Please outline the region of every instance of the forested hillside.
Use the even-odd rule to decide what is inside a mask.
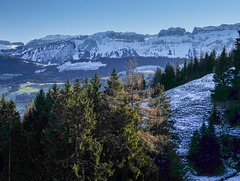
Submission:
[[[226,132],[226,128],[238,128],[240,119],[239,91],[240,83],[240,38],[236,39],[236,48],[227,55],[225,47],[217,58],[214,50],[210,55],[206,54],[199,59],[195,57],[181,67],[179,65],[175,67],[170,63],[167,64],[165,70],[157,69],[152,82],[148,87],[143,75],[136,72],[136,59],[131,60],[127,67],[126,76],[120,81],[115,67],[106,82],[103,92],[99,91],[102,85],[97,73],[91,78],[86,77],[84,84],[77,78],[73,83],[69,78],[61,89],[56,83],[45,93],[42,88],[36,96],[35,100],[31,101],[26,108],[22,119],[16,109],[16,105],[13,100],[7,101],[4,94],[0,100],[0,180],[7,180],[148,180],[187,180],[195,177],[188,177],[193,175],[202,176],[224,175],[230,167],[238,172],[240,168],[239,155],[240,151],[239,136]],[[174,122],[171,118],[176,112],[172,112],[170,99],[165,91],[176,87],[186,83],[214,72],[215,87],[212,93],[212,103],[213,109],[209,112],[203,113],[207,119],[194,131],[189,143],[187,153],[181,155],[177,152],[180,139],[183,135],[176,135]],[[197,81],[193,81],[191,89]],[[190,113],[197,115],[197,111]],[[194,105],[196,109],[200,106]],[[204,79],[208,80],[209,75]]]
[[[149,109],[143,108],[139,106],[142,101],[150,96],[150,93],[144,89],[142,77],[132,73],[128,78],[139,84],[131,84],[135,87],[130,87],[126,80],[124,85],[119,79],[115,69],[114,69],[108,81],[104,92],[99,92],[101,84],[97,73],[91,80],[87,77],[83,85],[78,78],[73,84],[68,80],[63,88],[59,89],[56,83],[46,94],[43,90],[40,90],[33,102],[29,103],[25,110],[24,118],[21,120],[19,113],[15,111],[16,106],[13,100],[7,102],[3,93],[0,103],[0,127],[1,131],[0,166],[1,180],[6,180],[10,179],[19,180],[162,180],[182,180],[184,176],[183,166],[180,158],[175,150],[176,146],[172,141],[173,137],[169,131],[173,128],[173,124],[169,119],[171,115],[169,100],[161,86],[151,99]],[[141,81],[134,81],[140,78]]]

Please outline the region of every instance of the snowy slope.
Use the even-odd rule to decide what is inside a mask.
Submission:
[[[215,85],[213,81],[213,74],[208,74],[202,78],[192,81],[181,86],[175,88],[168,91],[167,92],[171,99],[171,104],[173,112],[172,119],[177,122],[175,123],[176,131],[180,137],[181,141],[179,151],[181,155],[186,155],[188,151],[188,145],[192,136],[194,131],[198,129],[202,126],[203,121],[206,121],[209,115],[208,112],[212,110],[213,106],[210,99],[211,91],[209,90],[213,90]]]
[[[182,156],[186,156],[189,149],[189,144],[195,130],[199,130],[204,121],[208,125],[207,120],[209,116],[209,111],[212,111],[213,105],[212,105],[210,96],[211,94],[211,90],[213,90],[215,85],[213,81],[213,74],[209,74],[203,77],[167,91],[167,93],[171,99],[171,109],[173,110],[173,114],[172,118],[175,122],[175,131],[180,138],[181,144],[180,142],[178,151]],[[206,176],[197,176],[193,174],[195,172],[189,172],[188,176],[193,180],[219,181],[229,178],[229,180],[239,180],[240,175],[232,166],[231,160],[228,160],[224,162],[225,164],[226,170],[224,174],[219,176],[214,176],[210,177]],[[237,128],[231,128],[227,125],[221,126],[217,125],[216,130],[217,134],[223,130],[231,135],[240,135],[240,129],[236,127]]]
[[[111,31],[98,33],[92,35],[86,36],[79,35],[75,36],[65,35],[50,35],[43,38],[32,40],[24,46],[14,49],[10,49],[7,51],[0,51],[0,53],[6,54],[40,62],[49,63],[62,63],[71,60],[76,60],[84,58],[95,59],[102,57],[115,58],[121,58],[133,56],[153,57],[164,56],[172,58],[180,57],[181,58],[189,58],[192,56],[200,56],[201,52],[211,52],[214,48],[219,55],[224,45],[229,52],[234,46],[235,39],[238,35],[237,30],[240,29],[240,22],[239,24],[229,25],[222,25],[215,27],[193,28],[195,29],[191,33],[182,28],[170,28],[167,30],[162,30],[156,35],[145,35],[128,32],[115,32]]]

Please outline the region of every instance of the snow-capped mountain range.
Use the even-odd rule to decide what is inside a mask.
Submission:
[[[115,32],[111,31],[98,33],[91,35],[79,35],[75,36],[65,35],[50,35],[43,38],[32,40],[25,45],[21,44],[14,46],[7,46],[2,44],[3,41],[0,41],[0,54],[9,55],[44,63],[62,63],[70,60],[89,59],[96,59],[105,57],[110,58],[122,58],[135,56],[148,57],[162,57],[177,58],[175,57],[184,58],[189,58],[192,56],[200,56],[201,52],[211,52],[214,48],[219,55],[225,45],[228,52],[234,47],[235,40],[238,36],[238,31],[240,28],[240,23],[232,25],[228,25],[212,26],[200,28],[198,27],[194,28],[192,32],[188,32],[183,28],[170,28],[166,30],[161,30],[157,35],[145,35],[132,32]]]

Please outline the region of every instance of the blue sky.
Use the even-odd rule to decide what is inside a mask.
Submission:
[[[126,32],[127,31],[145,34],[156,34],[162,29],[166,29],[170,27],[182,27],[191,32],[194,27],[202,27],[212,25],[229,24],[240,23],[240,13],[239,9],[240,5],[240,0],[0,0],[0,40],[21,41],[25,43],[32,39],[43,37],[52,34],[77,35],[81,34],[86,35],[92,34],[97,32],[108,31]]]

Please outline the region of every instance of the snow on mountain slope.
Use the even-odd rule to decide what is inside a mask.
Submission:
[[[175,128],[174,132],[179,136],[181,142],[180,142],[178,151],[181,156],[186,156],[188,152],[189,148],[189,144],[195,130],[199,130],[204,121],[207,125],[208,124],[207,120],[213,108],[213,105],[211,101],[211,90],[214,90],[215,84],[213,81],[213,74],[209,74],[203,77],[167,91],[167,93],[170,97],[171,101],[171,108],[173,111],[172,118],[175,122]],[[209,176],[195,176],[194,171],[187,173],[191,180],[203,180],[218,181],[233,177],[228,180],[240,179],[239,174],[236,169],[232,165],[231,160],[224,160],[225,169],[225,173],[221,175],[208,177]],[[217,135],[219,135],[223,130],[230,135],[240,135],[240,129],[237,127],[231,127],[228,125],[224,125],[222,126],[219,125],[215,126]]]
[[[219,55],[224,45],[229,52],[234,46],[235,39],[238,35],[237,30],[240,29],[240,22],[239,24],[229,25],[222,25],[215,27],[194,28],[193,32],[191,33],[182,28],[170,28],[167,30],[162,30],[156,35],[144,35],[131,32],[127,32],[123,33],[110,31],[106,32],[96,33],[92,35],[86,36],[79,35],[75,36],[65,35],[50,35],[43,38],[32,40],[24,46],[14,49],[10,49],[7,51],[0,51],[0,53],[19,57],[35,61],[47,63],[62,63],[71,60],[76,60],[84,58],[95,59],[102,57],[115,58],[121,58],[133,56],[154,57],[164,56],[172,58],[180,57],[181,58],[189,58],[192,56],[200,56],[201,52],[211,52],[214,48]]]
[[[101,62],[90,62],[92,61],[87,62],[83,62],[71,63],[70,61],[68,62],[67,62],[57,67],[59,70],[59,72],[67,71],[72,70],[98,70],[100,67],[104,67],[108,64],[104,64]]]
[[[176,131],[180,137],[181,141],[179,151],[181,155],[186,155],[188,151],[188,145],[193,134],[193,132],[201,127],[203,122],[206,121],[209,115],[208,111],[211,111],[213,107],[210,97],[211,93],[211,90],[213,90],[215,85],[213,81],[213,74],[208,74],[202,78],[195,80],[178,87],[172,89],[167,92],[171,99],[171,103],[173,114],[172,119],[177,122],[175,123]]]

